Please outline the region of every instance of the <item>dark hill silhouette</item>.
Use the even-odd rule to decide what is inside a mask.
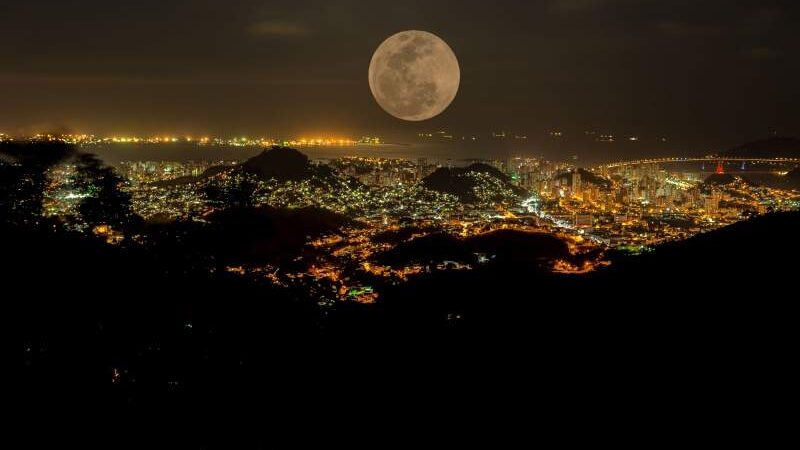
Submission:
[[[800,158],[800,139],[789,137],[775,137],[767,139],[760,140],[745,144],[722,153],[723,156],[736,157],[778,158]]]
[[[213,225],[204,236],[205,243],[219,258],[229,264],[238,263],[273,262],[288,258],[294,258],[307,241],[324,233],[334,232],[343,226],[353,224],[352,220],[342,215],[324,209],[312,207],[296,209],[280,209],[267,206],[251,208],[230,208],[212,213],[206,219]]]
[[[247,173],[255,175],[262,180],[275,179],[279,181],[294,181],[307,179],[311,177],[314,173],[308,157],[297,150],[286,147],[273,146],[269,149],[249,159],[240,165],[241,170]]]
[[[324,177],[330,175],[328,171],[312,166],[308,157],[304,154],[294,149],[286,147],[274,146],[236,166],[214,166],[210,167],[197,177],[191,176],[180,177],[175,179],[155,182],[151,185],[158,187],[169,187],[192,183],[213,177],[225,171],[240,171],[254,176],[263,181],[274,179],[280,182],[289,181],[299,181],[309,179],[316,175]]]
[[[607,189],[611,187],[611,181],[583,168],[576,169],[581,177],[581,182],[592,184],[601,188]],[[571,183],[572,172],[564,172],[566,173],[559,174],[557,178],[563,183]]]
[[[380,263],[390,265],[426,264],[433,262],[453,261],[468,264],[478,263],[478,253],[483,254],[495,264],[528,264],[562,258],[569,258],[570,254],[566,242],[552,235],[511,230],[499,230],[463,239],[444,233],[434,233],[399,244],[391,250],[376,255],[375,260]]]
[[[281,183],[291,181],[309,181],[312,185],[332,191],[356,189],[364,187],[356,178],[343,176],[328,165],[313,165],[306,155],[297,150],[286,147],[273,146],[269,149],[249,159],[234,169],[241,171],[250,176],[255,176],[258,180],[265,181],[273,179]]]
[[[511,184],[510,178],[505,174],[494,167],[481,163],[476,163],[464,168],[439,168],[422,180],[423,185],[429,189],[443,193],[454,195],[464,202],[471,203],[478,201],[477,197],[474,190],[477,186],[476,180],[469,175],[476,174],[484,174],[496,179],[500,186],[509,189],[517,195],[523,195],[525,191]]]
[[[215,176],[231,168],[229,166],[219,165],[221,166],[212,166],[203,171],[199,178],[207,178]]]
[[[507,182],[510,181],[510,178],[500,170],[490,165],[483,163],[473,163],[465,169],[465,172],[479,172],[488,174],[494,177],[502,180]]]
[[[428,235],[414,239],[410,241],[401,243],[391,250],[376,255],[375,260],[380,263],[391,266],[401,266],[414,263],[421,264],[427,264],[431,262],[441,262],[445,259],[465,263],[471,263],[475,258],[470,249],[462,240],[447,233],[433,233]]]
[[[570,253],[567,244],[562,240],[550,234],[542,233],[533,233],[514,230],[499,230],[492,232],[478,235],[468,239],[468,244],[473,251],[487,254],[497,264],[526,264],[563,258],[570,258]]]
[[[395,230],[389,230],[378,233],[372,238],[373,242],[378,243],[383,243],[398,244],[411,238],[415,234],[436,232],[436,227],[431,227],[409,226],[405,226]]]
[[[707,185],[726,185],[734,183],[740,178],[732,174],[712,174],[707,177],[703,182]]]
[[[800,168],[795,168],[787,173],[780,181],[780,184],[784,187],[791,189],[800,189]]]
[[[765,350],[777,358],[785,349],[794,326],[792,296],[785,293],[794,289],[796,264],[785,257],[800,253],[800,242],[793,237],[800,224],[800,211],[763,216],[657,248],[654,252],[636,256],[614,256],[611,266],[583,276],[553,274],[525,264],[490,264],[481,269],[468,272],[433,272],[389,289],[381,299],[384,321],[377,326],[389,336],[412,328],[416,334],[440,336],[458,335],[466,339],[499,341],[510,348],[569,349],[588,356],[598,351],[622,365],[631,355],[691,358],[704,358],[713,347],[718,358],[748,359]]]
[[[783,212],[763,215],[682,241],[665,244],[656,248],[654,252],[632,259],[624,258],[619,260],[606,271],[599,273],[602,286],[610,286],[626,277],[634,277],[640,287],[670,279],[679,280],[682,286],[697,286],[700,290],[695,294],[703,299],[703,303],[696,305],[698,311],[711,312],[712,308],[720,308],[721,315],[735,313],[749,302],[758,299],[777,309],[785,297],[783,293],[795,275],[796,265],[785,257],[800,253],[800,244],[793,236],[800,225],[800,212]],[[678,296],[678,289],[671,288],[663,293],[673,292]],[[766,309],[756,308],[761,313],[765,313]],[[725,306],[720,303],[726,301],[732,302]]]

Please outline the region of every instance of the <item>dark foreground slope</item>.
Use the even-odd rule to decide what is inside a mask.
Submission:
[[[448,273],[431,275],[397,287],[384,301],[389,321],[400,330],[408,327],[408,323],[430,321],[456,313],[461,316],[457,326],[469,330],[466,334],[478,336],[491,329],[496,333],[566,332],[581,339],[589,335],[599,340],[614,334],[627,335],[631,343],[646,337],[683,340],[724,331],[733,333],[750,329],[766,333],[779,332],[779,328],[764,327],[766,323],[778,324],[789,319],[783,313],[793,306],[792,293],[796,289],[797,257],[800,247],[796,234],[800,226],[800,213],[792,212],[763,216],[680,242],[663,245],[652,252],[637,256],[612,255],[612,266],[588,275],[558,275],[536,270],[527,264],[497,262],[481,270],[465,273]],[[675,327],[683,331],[675,336]]]
[[[264,283],[229,276],[181,270],[179,260],[134,249],[112,248],[91,239],[70,234],[5,227],[1,230],[3,299],[24,352],[23,412],[36,415],[43,411],[69,414],[76,403],[96,411],[155,407],[164,414],[202,414],[265,408],[282,414],[301,415],[313,405],[335,405],[363,397],[389,402],[405,400],[444,401],[453,406],[493,398],[531,399],[559,391],[559,398],[616,393],[601,401],[618,401],[619,392],[657,388],[661,396],[682,395],[699,384],[709,386],[706,392],[729,392],[746,377],[770,375],[773,387],[782,374],[795,337],[794,300],[799,245],[793,234],[800,226],[800,213],[769,215],[664,247],[640,257],[618,257],[610,268],[588,276],[555,276],[517,258],[503,258],[477,271],[437,273],[392,287],[377,306],[340,305],[331,310],[316,305],[308,293],[277,290]]]

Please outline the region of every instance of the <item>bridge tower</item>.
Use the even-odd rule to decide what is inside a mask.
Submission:
[[[722,161],[718,161],[715,172],[717,174],[724,174],[724,170],[723,166]]]

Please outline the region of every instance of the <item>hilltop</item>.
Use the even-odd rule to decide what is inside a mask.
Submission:
[[[510,178],[498,169],[483,163],[476,163],[464,168],[439,168],[422,180],[422,185],[431,190],[455,196],[461,201],[465,203],[496,202],[516,196],[524,195],[524,190],[512,184]]]
[[[580,168],[577,171],[581,178],[581,182],[592,184],[601,188],[607,189],[611,187],[611,181],[586,169]],[[570,183],[573,172],[566,172],[558,175],[557,179],[564,183]]]
[[[257,176],[261,180],[275,179],[279,181],[295,181],[307,179],[314,175],[314,171],[309,159],[306,155],[294,149],[286,147],[274,146],[247,160],[239,166],[243,172]]]
[[[741,177],[731,174],[711,174],[704,180],[704,184],[709,185],[727,185],[735,183]]]
[[[169,187],[192,183],[208,179],[225,172],[236,173],[242,173],[255,176],[259,180],[265,181],[273,179],[279,182],[292,181],[300,181],[310,179],[316,175],[328,175],[311,164],[309,158],[304,154],[294,149],[286,147],[274,146],[250,158],[238,166],[211,166],[198,176],[184,176],[170,180],[155,182],[150,185],[157,187]]]

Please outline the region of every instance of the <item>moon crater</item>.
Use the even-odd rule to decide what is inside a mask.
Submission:
[[[429,119],[443,112],[455,98],[460,82],[460,69],[455,54],[445,42],[434,34],[423,31],[413,30],[398,33],[385,40],[374,53],[369,68],[369,80],[370,88],[378,104],[388,113],[400,119],[411,121],[420,121]]]

